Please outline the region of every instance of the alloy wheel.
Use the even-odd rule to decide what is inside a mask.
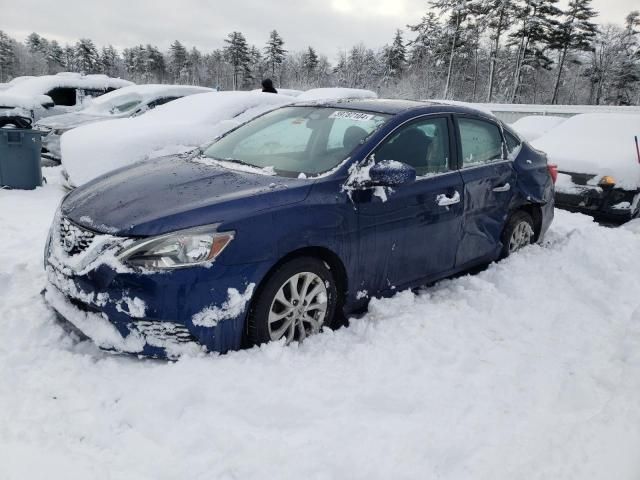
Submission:
[[[324,324],[327,311],[328,294],[326,285],[319,276],[311,272],[301,272],[293,275],[279,288],[271,304],[268,316],[268,328],[271,341],[275,341],[285,338],[287,344],[293,341],[303,341],[308,335],[318,333]]]
[[[533,229],[529,223],[525,221],[520,221],[515,227],[512,232],[509,242],[509,253],[512,253],[530,244],[533,237],[534,233]]]

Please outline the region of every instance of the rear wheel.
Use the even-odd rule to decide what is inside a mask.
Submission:
[[[332,274],[323,261],[310,257],[300,257],[285,263],[269,276],[260,290],[249,314],[247,331],[249,341],[253,344],[260,344],[284,339],[286,344],[296,341],[301,341],[310,335],[319,333],[324,326],[333,326],[337,295],[336,284]]]
[[[524,247],[531,244],[535,236],[534,224],[531,216],[526,212],[519,210],[511,215],[505,227],[502,237],[503,248],[502,251],[502,258],[506,257]]]

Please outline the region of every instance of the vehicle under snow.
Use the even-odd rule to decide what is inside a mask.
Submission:
[[[25,80],[32,78],[36,78],[33,76],[20,76],[14,78],[8,82],[4,83],[0,83],[0,91],[3,91],[13,86],[18,84]]]
[[[107,172],[146,159],[189,151],[208,142],[255,117],[280,106],[297,102],[319,102],[335,100],[363,98],[375,98],[375,93],[366,90],[342,88],[322,88],[306,91],[297,97],[261,92],[216,92],[180,99],[158,108],[140,117],[119,119],[82,126],[64,134],[61,138],[61,158],[69,186],[79,186]]]
[[[516,121],[510,124],[513,129],[530,142],[542,136],[565,121],[568,118],[559,116],[547,115],[527,115],[529,116],[522,117]]]
[[[47,133],[42,139],[43,156],[56,160],[60,160],[60,135],[72,129],[87,124],[112,119],[134,117],[139,116],[152,109],[183,97],[195,94],[213,92],[210,88],[181,85],[146,84],[148,85],[130,85],[103,95],[91,101],[88,107],[80,111],[47,117],[39,121],[34,127]]]
[[[5,90],[0,91],[0,115],[19,115],[27,117],[34,121],[47,116],[62,114],[81,109],[87,98],[92,98],[132,84],[128,81],[103,75],[84,75],[77,73],[63,72],[55,75],[48,75],[22,79]]]
[[[603,114],[581,114],[570,118],[541,137],[532,142],[535,147],[546,152],[550,162],[558,165],[559,172],[556,187],[556,206],[570,210],[582,212],[601,218],[622,221],[640,216],[640,154],[637,143],[640,138],[640,115],[632,114]]]

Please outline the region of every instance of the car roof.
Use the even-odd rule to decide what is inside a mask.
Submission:
[[[422,100],[382,99],[342,99],[340,100],[313,102],[298,102],[294,106],[318,106],[330,108],[347,108],[351,110],[363,111],[394,115],[414,110],[418,113],[460,113],[477,115],[496,120],[495,118],[483,111],[466,105],[458,104],[451,104],[430,100]]]

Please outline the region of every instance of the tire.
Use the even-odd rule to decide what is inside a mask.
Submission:
[[[249,313],[247,324],[247,340],[252,345],[258,345],[272,341],[284,339],[286,344],[296,341],[301,341],[308,336],[320,332],[324,326],[333,327],[338,296],[335,280],[332,273],[323,261],[312,257],[299,257],[285,263],[270,274],[260,287]]]
[[[502,235],[501,240],[503,245],[501,254],[501,258],[505,258],[514,253],[518,250],[532,243],[535,236],[535,230],[532,218],[526,211],[518,210],[511,215],[508,220]]]

